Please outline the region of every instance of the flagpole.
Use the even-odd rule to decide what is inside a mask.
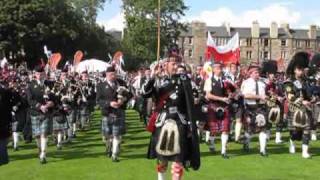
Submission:
[[[158,63],[160,59],[160,27],[161,19],[160,21],[161,11],[161,5],[160,7],[161,0],[158,0],[158,10],[157,25],[157,30],[158,28],[157,37],[157,59]]]

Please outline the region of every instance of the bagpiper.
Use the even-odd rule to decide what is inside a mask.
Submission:
[[[270,61],[264,62],[262,68],[262,73],[265,77],[266,89],[266,93],[267,99],[266,97],[267,113],[267,134],[270,138],[271,130],[273,124],[276,128],[275,141],[276,145],[282,143],[281,134],[282,129],[284,124],[283,119],[283,111],[284,111],[283,107],[283,102],[284,100],[281,86],[277,83],[279,83],[277,79],[276,80],[276,75],[278,70],[276,61]]]
[[[68,128],[67,117],[67,110],[63,105],[62,100],[63,94],[62,94],[65,88],[63,82],[54,79],[54,73],[51,73],[51,76],[49,80],[45,81],[45,83],[47,83],[50,90],[53,95],[54,106],[52,110],[53,135],[55,136],[56,140],[56,146],[58,150],[62,150],[62,143],[65,133]]]
[[[95,89],[90,79],[87,71],[83,71],[81,74],[81,77],[79,85],[80,89],[79,89],[81,96],[77,99],[77,103],[79,107],[80,123],[80,129],[84,130],[85,129],[89,127],[90,119],[90,102],[92,102],[92,98],[94,98],[94,89]]]
[[[97,85],[97,101],[101,109],[102,115],[102,127],[101,127],[103,135],[106,140],[106,155],[112,158],[112,162],[119,162],[119,158],[121,139],[125,132],[125,113],[126,105],[129,100],[132,96],[132,95],[127,88],[125,83],[121,78],[117,78],[115,70],[113,67],[109,67],[106,71],[106,76],[104,81]]]
[[[40,163],[43,164],[47,163],[46,156],[47,144],[48,140],[48,136],[51,132],[51,126],[52,122],[51,117],[52,109],[54,106],[54,97],[50,90],[45,86],[44,81],[44,72],[43,68],[38,66],[35,70],[34,76],[34,80],[31,81],[27,89],[27,94],[28,102],[30,106],[30,116],[32,124],[32,129],[33,135],[36,139],[37,144],[39,151],[39,155]]]
[[[23,82],[19,82],[19,78],[15,78],[17,79],[9,83],[9,88],[10,88],[13,95],[13,102],[15,103],[12,110],[12,134],[13,144],[13,148],[16,152],[18,150],[19,138],[20,132],[22,132],[27,120],[27,114],[28,102],[27,102],[25,90],[23,86]]]
[[[313,124],[313,118],[311,108],[311,97],[312,97],[310,85],[306,80],[305,71],[309,66],[309,54],[305,52],[297,52],[292,58],[287,68],[286,73],[289,78],[284,84],[285,93],[287,98],[289,107],[288,116],[288,128],[290,133],[289,148],[289,153],[295,153],[295,146],[294,141],[302,140],[302,158],[311,158],[309,151],[310,131]]]
[[[256,65],[251,65],[248,69],[249,78],[243,81],[241,87],[241,91],[243,95],[244,99],[245,109],[245,116],[244,120],[245,130],[244,139],[245,137],[243,148],[245,151],[249,151],[249,145],[251,138],[254,133],[259,133],[260,155],[266,158],[268,155],[266,151],[267,141],[267,136],[266,132],[267,124],[267,114],[265,101],[266,99],[266,87],[265,83],[261,80],[260,73],[260,67]]]
[[[243,78],[239,71],[239,67],[238,63],[230,63],[229,66],[229,70],[226,74],[226,77],[225,77],[228,82],[232,84],[235,89],[234,90],[233,96],[231,96],[230,100],[231,100],[229,105],[231,121],[234,127],[234,138],[235,142],[239,142],[240,140],[242,127],[243,111],[244,108],[243,103],[243,97],[241,93],[240,88]]]
[[[319,70],[320,64],[320,55],[319,53],[315,53],[310,61],[309,74],[307,74],[308,80],[311,86],[312,101],[312,105],[313,119],[314,120],[313,127],[311,127],[311,141],[315,141],[318,139],[317,136],[317,129],[320,123],[320,68]]]
[[[223,158],[228,159],[229,157],[226,151],[230,128],[230,115],[229,110],[230,98],[229,93],[234,93],[229,91],[231,84],[223,78],[222,67],[223,65],[219,62],[215,62],[213,65],[213,74],[211,78],[209,78],[205,81],[204,90],[206,94],[206,99],[209,101],[208,106],[208,119],[207,126],[210,131],[209,146],[210,151],[213,152],[215,151],[215,146],[214,141],[217,134],[221,134],[221,154]]]
[[[176,74],[176,65],[181,62],[181,58],[173,56],[166,59],[166,61],[155,67],[153,71],[154,72],[152,77],[143,87],[143,92],[144,97],[155,97],[155,109],[150,118],[147,128],[152,134],[148,151],[148,158],[154,159],[155,157],[158,161],[157,166],[158,180],[164,180],[169,161],[173,162],[171,167],[172,179],[181,179],[183,174],[184,167],[186,168],[191,167],[196,170],[200,167],[199,141],[195,122],[193,121],[192,112],[193,101],[190,78],[184,74]]]

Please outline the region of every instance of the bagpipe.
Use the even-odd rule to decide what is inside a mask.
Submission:
[[[311,107],[307,106],[303,104],[304,97],[301,89],[299,92],[299,94],[296,94],[294,90],[294,83],[290,81],[288,81],[284,83],[284,87],[287,94],[287,96],[289,112],[293,113],[293,126],[300,128],[304,128],[309,126],[310,124],[309,125],[310,112],[312,111]]]

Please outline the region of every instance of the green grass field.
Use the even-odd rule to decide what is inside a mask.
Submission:
[[[48,152],[48,164],[44,165],[40,165],[37,155],[37,150],[35,144],[21,144],[20,151],[14,152],[10,147],[10,158],[11,162],[8,165],[0,167],[0,180],[29,180],[33,179],[54,180],[59,179],[92,180],[149,180],[156,179],[155,167],[156,161],[145,159],[146,155],[149,138],[149,133],[145,131],[142,124],[139,120],[136,112],[129,110],[127,113],[127,119],[128,131],[125,136],[119,163],[112,163],[110,159],[105,156],[105,149],[100,132],[100,116],[98,111],[94,114],[92,126],[90,131],[79,132],[76,140],[70,144],[66,144],[62,151],[57,151],[51,140]],[[184,180],[280,180],[284,179],[293,180],[300,180],[305,179],[316,180],[320,179],[320,143],[311,142],[312,149],[310,150],[313,155],[313,159],[301,159],[301,147],[297,145],[297,153],[293,155],[288,153],[288,144],[275,145],[273,139],[268,144],[269,158],[262,158],[258,153],[258,147],[257,138],[254,138],[251,145],[252,151],[247,154],[241,151],[242,146],[234,143],[229,143],[228,151],[231,158],[227,160],[221,158],[220,154],[210,154],[205,144],[201,144],[201,155],[202,165],[199,171],[190,171],[185,173]],[[219,142],[216,150],[220,150]],[[170,175],[168,170],[168,180]]]

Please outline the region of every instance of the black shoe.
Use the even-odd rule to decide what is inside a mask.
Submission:
[[[112,157],[112,162],[119,162],[119,159],[115,156]]]
[[[249,146],[246,142],[244,145],[243,143],[243,151],[248,152],[249,152],[250,148],[249,150]]]
[[[225,159],[229,159],[229,156],[225,153],[220,155],[223,157],[221,158]]]
[[[260,151],[260,155],[263,157],[268,157],[268,154],[264,152],[265,153],[261,152]]]
[[[18,147],[13,147],[15,148],[12,150],[17,151],[20,149]]]
[[[76,134],[74,134],[73,133],[72,138],[76,138]]]
[[[32,139],[27,139],[24,141],[25,143],[26,144],[32,143]]]
[[[42,164],[46,164],[47,163],[46,158],[40,158],[40,163]]]
[[[209,151],[214,154],[216,153],[215,148],[210,148],[209,146]]]

